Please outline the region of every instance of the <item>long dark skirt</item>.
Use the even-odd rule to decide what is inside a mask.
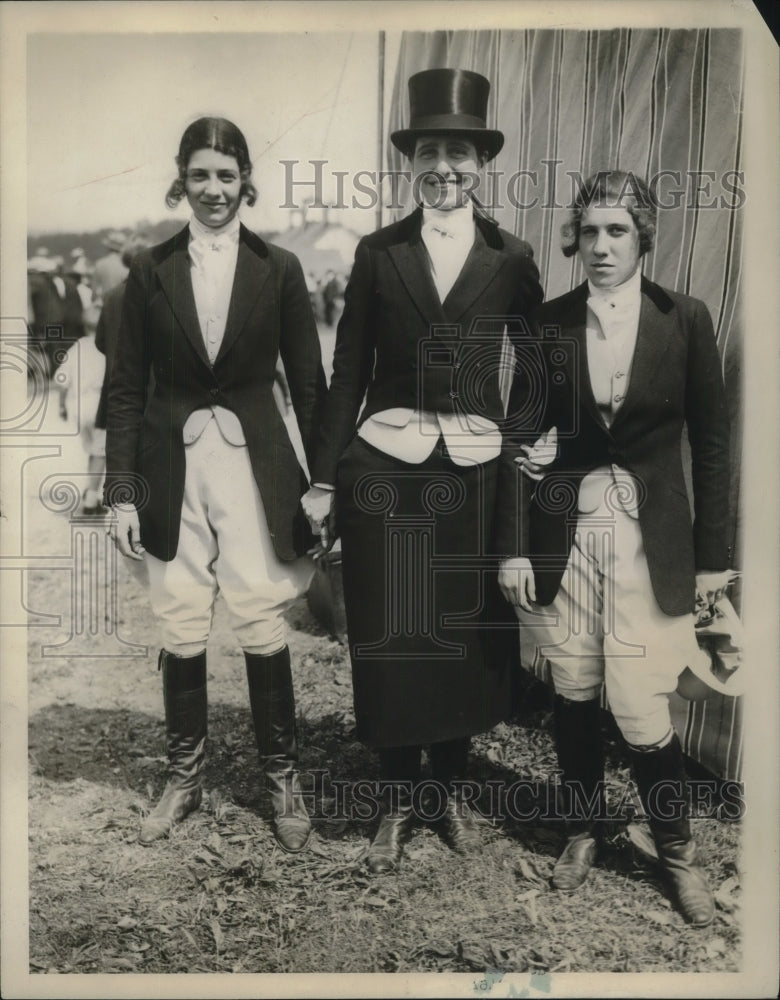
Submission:
[[[510,712],[510,678],[505,641],[496,642],[489,623],[503,603],[497,587],[497,566],[488,549],[495,496],[497,461],[466,468],[454,465],[441,442],[424,464],[410,465],[387,455],[355,437],[338,466],[338,504],[345,603],[358,738],[375,747],[427,744],[485,732]]]

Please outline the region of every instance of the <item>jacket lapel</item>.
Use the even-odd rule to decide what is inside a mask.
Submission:
[[[566,366],[571,384],[576,387],[577,397],[582,405],[600,426],[607,428],[594,397],[589,370],[586,331],[587,281],[573,290],[569,307],[562,315],[559,324],[562,338],[575,340],[576,352],[566,351]]]
[[[215,362],[215,366],[231,348],[241,332],[255,303],[270,275],[270,265],[267,257],[261,257],[251,249],[246,240],[247,229],[242,225],[235,273],[224,335]]]
[[[431,273],[429,260],[421,235],[422,210],[418,209],[408,218],[411,231],[407,239],[388,247],[388,253],[410,297],[428,323],[442,325],[447,324],[448,320],[438,296]]]
[[[199,357],[210,366],[199,322],[192,286],[190,270],[191,264],[188,252],[189,227],[185,227],[175,239],[173,250],[156,268],[161,286],[169,302],[173,314]]]
[[[631,366],[629,383],[623,404],[618,410],[612,423],[613,428],[628,415],[650,386],[660,363],[667,350],[674,325],[670,320],[668,314],[674,303],[665,295],[655,295],[656,288],[660,293],[661,289],[643,277],[640,313],[636,344]]]
[[[482,293],[506,261],[506,255],[500,251],[489,247],[486,242],[479,227],[475,224],[475,241],[460,273],[445,300],[443,308],[448,320],[452,322],[457,321]]]

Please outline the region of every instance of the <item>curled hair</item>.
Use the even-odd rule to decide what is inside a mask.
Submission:
[[[186,195],[185,181],[187,168],[192,155],[200,149],[212,149],[225,155],[234,157],[238,165],[241,182],[241,195],[251,207],[257,199],[257,191],[251,181],[252,166],[245,137],[237,126],[227,119],[216,117],[202,117],[190,124],[182,135],[178,154],[175,159],[178,170],[178,176],[171,185],[166,195],[166,203],[169,208],[174,208]]]
[[[624,208],[634,221],[639,235],[639,253],[640,257],[653,249],[656,229],[657,207],[654,197],[645,181],[635,173],[616,170],[598,172],[580,184],[567,220],[561,227],[563,256],[572,257],[579,249],[580,225],[583,214],[590,205]]]

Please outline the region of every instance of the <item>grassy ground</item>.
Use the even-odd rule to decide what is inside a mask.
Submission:
[[[103,664],[91,659],[42,658],[33,646],[30,657],[30,959],[32,972],[484,972],[564,972],[737,971],[740,966],[739,824],[710,820],[695,824],[711,880],[719,889],[716,921],[706,930],[691,930],[671,908],[651,868],[621,825],[612,828],[605,859],[580,892],[568,896],[550,890],[548,880],[561,840],[553,822],[484,824],[484,851],[468,860],[451,853],[432,827],[416,831],[399,874],[371,879],[362,865],[372,826],[353,818],[325,818],[336,810],[328,777],[312,848],[301,856],[287,856],[275,846],[259,781],[241,659],[220,611],[209,651],[210,731],[205,804],[166,840],[146,849],[136,842],[139,820],[160,793],[164,769],[159,682],[152,656]],[[375,776],[375,758],[354,737],[349,672],[344,648],[323,635],[302,601],[289,615],[304,768],[350,782]],[[545,690],[530,689],[522,713],[474,742],[471,772],[482,779],[535,778],[555,770]],[[154,628],[140,587],[127,577],[123,604],[129,636],[151,636]],[[625,790],[629,776],[619,744],[610,740],[608,776],[613,797]],[[40,607],[51,577],[32,579],[33,607]]]

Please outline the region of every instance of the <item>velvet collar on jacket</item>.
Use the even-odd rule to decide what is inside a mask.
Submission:
[[[503,252],[504,243],[497,226],[475,216],[475,240],[461,271],[443,303],[439,299],[430,271],[428,256],[421,234],[423,210],[419,208],[392,228],[387,251],[409,295],[429,323],[443,325],[457,322],[480,296],[507,262],[507,255]]]
[[[609,430],[612,434],[629,415],[647,390],[666,351],[675,328],[674,322],[670,322],[670,315],[676,305],[662,287],[650,281],[643,276],[641,286],[642,297],[636,345],[632,361],[631,374],[625,400],[612,421]],[[562,339],[574,339],[577,345],[576,356],[566,351],[570,380],[578,386],[579,399],[598,423],[605,424],[594,397],[588,365],[587,343],[585,330],[588,287],[587,280],[565,295],[540,307],[539,320],[543,326],[554,326],[559,328]]]

